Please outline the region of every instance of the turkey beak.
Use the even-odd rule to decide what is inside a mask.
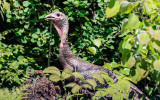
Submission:
[[[55,18],[53,13],[50,14],[45,16],[46,20],[54,20]]]

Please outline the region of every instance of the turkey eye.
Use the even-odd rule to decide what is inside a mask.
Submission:
[[[59,13],[56,14],[59,18],[60,14]]]

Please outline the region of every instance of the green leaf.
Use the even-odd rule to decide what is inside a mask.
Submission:
[[[94,39],[93,42],[98,48],[101,46],[101,39],[99,37],[98,39]]]
[[[95,73],[89,73],[89,75],[96,79],[102,84],[104,84],[104,80],[102,76],[101,75],[94,72]]]
[[[60,70],[58,68],[51,66],[49,67],[44,69],[43,71],[44,73],[48,73],[55,74],[59,76],[61,75]]]
[[[111,62],[110,64],[113,70],[113,68],[116,68],[120,66],[120,65],[115,62]]]
[[[160,30],[156,31],[154,33],[154,39],[160,41]]]
[[[28,7],[30,3],[29,1],[23,1],[23,5],[24,7]]]
[[[149,71],[146,67],[147,66],[146,62],[143,61],[141,62],[145,64],[137,63],[136,66],[137,70],[142,78],[144,78],[148,75]]]
[[[109,77],[107,73],[104,73],[100,75],[105,79],[105,81],[109,84],[113,84],[114,80],[110,77]]]
[[[133,69],[129,72],[131,72],[131,81],[135,83],[139,82],[141,79],[141,77],[138,71],[136,70],[138,69]]]
[[[81,85],[85,88],[92,90],[91,89],[93,88],[88,84],[85,84]]]
[[[38,38],[38,35],[36,34],[32,34],[33,39],[34,38]]]
[[[42,41],[38,41],[37,44],[39,47],[43,46],[43,45]]]
[[[122,74],[129,75],[130,71],[130,69],[126,68],[121,68],[120,71]]]
[[[75,85],[79,85],[76,83],[69,83],[65,86],[67,87],[71,87],[71,88],[75,86]]]
[[[79,92],[79,91],[82,87],[83,86],[79,86],[78,84],[74,86],[71,91],[73,92],[71,93],[75,93]]]
[[[135,65],[135,61],[136,62],[134,57],[130,57],[127,63],[127,67],[130,69],[131,68]]]
[[[90,84],[93,88],[94,90],[97,85],[96,81],[92,79],[87,79],[86,82]]]
[[[5,1],[3,5],[4,8],[8,11],[10,11],[10,4],[9,3]]]
[[[121,4],[116,0],[111,0],[107,8],[106,7],[106,12],[107,18],[113,17],[114,16],[119,12]]]
[[[148,44],[149,43],[151,39],[148,33],[143,33],[139,35],[138,34],[138,38],[141,44]]]
[[[152,46],[157,50],[159,50],[160,49],[160,45],[158,41],[153,40],[151,43]]]
[[[160,71],[160,60],[156,60],[153,62],[153,66],[155,70]]]
[[[112,97],[114,97],[111,99],[116,100],[123,100],[123,96],[119,93],[115,94],[114,93]]]
[[[54,81],[52,82],[57,82],[61,80],[60,76],[56,74],[53,74],[49,76],[49,80]]]
[[[92,52],[95,56],[96,52],[96,48],[94,47],[90,47],[88,48],[90,52]]]
[[[73,72],[72,75],[73,75],[77,78],[79,78],[83,80],[84,78],[84,77],[81,73],[77,72]]]
[[[127,14],[131,12],[133,10],[134,6],[130,3],[127,1],[123,1],[121,5],[121,9],[120,10],[122,14]]]
[[[18,1],[15,1],[14,4],[15,7],[19,7],[20,5]]]
[[[108,88],[106,89],[106,88],[103,88],[103,89],[98,89],[98,91],[95,93],[95,97],[94,98],[96,97],[96,99],[95,100],[99,100],[101,96],[104,96],[110,93],[107,92],[110,91],[111,88],[109,87],[109,89]],[[97,96],[100,96],[100,97]],[[107,91],[107,90],[109,90]],[[92,99],[93,99],[93,98]]]
[[[126,93],[128,92],[130,88],[130,84],[129,81],[123,79],[119,79],[118,82],[118,89],[124,93],[128,94]]]
[[[71,74],[72,72],[69,68],[65,68],[67,69],[63,70],[62,75],[62,80],[69,78],[69,77],[73,75]]]
[[[18,56],[18,58],[16,58],[20,61],[23,60],[24,56]]]
[[[135,29],[136,29],[140,26],[140,22],[138,16],[134,15],[136,14],[131,13],[130,15],[129,13],[128,25],[129,23],[130,28]]]

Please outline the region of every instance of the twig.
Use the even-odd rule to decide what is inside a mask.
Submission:
[[[50,62],[51,54],[51,47],[52,47],[49,43],[49,48],[48,61],[48,68],[50,66]],[[52,20],[50,23],[50,34],[52,37]],[[55,1],[55,0],[53,1],[54,0],[50,0],[52,1],[52,12],[54,8],[53,9]],[[50,43],[52,39],[50,37]]]
[[[41,77],[37,77],[34,81],[33,91],[33,95],[34,95],[34,91],[36,83],[36,81]]]

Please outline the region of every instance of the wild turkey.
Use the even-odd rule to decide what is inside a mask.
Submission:
[[[79,72],[84,75],[85,79],[86,78],[90,75],[87,73],[92,73],[99,70],[100,71],[105,71],[113,80],[114,78],[114,82],[117,82],[116,76],[117,76],[116,74],[109,70],[100,66],[89,63],[81,60],[76,57],[75,57],[70,48],[68,42],[68,35],[69,25],[66,15],[61,12],[52,12],[52,13],[46,16],[46,19],[50,20],[54,23],[53,24],[57,31],[61,39],[60,47],[59,52],[59,59],[64,69],[66,68],[70,68],[73,72]],[[130,83],[130,91],[133,91],[137,93],[135,94],[143,94],[143,92],[137,88],[137,87]],[[147,97],[146,99],[148,99]]]

